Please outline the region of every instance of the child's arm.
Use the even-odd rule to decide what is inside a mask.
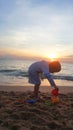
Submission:
[[[46,76],[46,77],[49,81],[52,87],[53,87],[58,90],[58,88],[55,83],[51,75],[49,74],[44,75]]]

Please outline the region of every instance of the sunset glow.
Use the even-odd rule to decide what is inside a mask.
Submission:
[[[48,1],[50,0],[43,1],[45,0],[14,0],[10,1],[2,0],[4,1],[0,1],[1,8],[0,9],[0,35],[0,58],[7,55],[9,58],[12,54],[12,57],[17,57],[19,58],[28,57],[33,59],[33,57],[46,58],[53,60],[61,57],[61,58],[65,59],[64,56],[65,56],[67,61],[73,61],[73,27],[73,2],[72,0],[70,1],[61,0],[61,1],[56,0]]]
[[[52,60],[58,58],[56,53],[51,53],[47,56]]]
[[[50,53],[45,55],[45,57],[51,60],[51,61],[56,60],[60,57],[59,56],[56,52],[50,52]]]

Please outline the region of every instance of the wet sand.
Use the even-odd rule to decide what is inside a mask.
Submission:
[[[33,99],[33,92],[32,88],[30,86],[31,89],[27,90],[26,88],[25,91],[14,91],[14,89],[9,91],[3,90],[0,89],[0,130],[73,130],[73,89],[70,89],[68,86],[67,88],[63,87],[59,88],[60,89],[59,94],[59,99],[60,99],[59,103],[55,103],[55,104],[51,102],[51,87],[48,92],[44,90],[39,92],[39,97],[41,98],[34,103],[30,103],[26,102],[30,99]]]

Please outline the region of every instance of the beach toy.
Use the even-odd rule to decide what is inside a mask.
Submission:
[[[36,100],[32,99],[30,99],[25,102],[30,103],[32,104],[36,102]]]
[[[52,96],[51,98],[51,102],[54,103],[59,103],[60,101],[60,100],[58,96]]]
[[[53,89],[51,93],[56,96],[58,96],[58,90],[54,89]]]
[[[27,101],[23,100],[20,99],[18,100],[13,104],[15,104],[17,105],[25,103]]]
[[[52,103],[47,101],[46,100],[45,104],[47,107],[51,106]]]

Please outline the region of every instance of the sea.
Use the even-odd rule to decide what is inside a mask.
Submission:
[[[26,60],[22,59],[23,60],[19,59],[21,60],[11,59],[0,59],[0,87],[1,85],[10,86],[19,86],[17,85],[24,86],[29,85],[28,80],[28,69],[29,67],[32,63],[38,61],[36,60],[30,60],[24,59]],[[60,72],[56,73],[55,73],[52,75],[54,80],[55,80],[56,84],[56,85],[61,86],[73,86],[73,63],[71,62],[61,62],[61,64],[62,68]],[[49,85],[49,83],[47,79],[43,79],[41,84],[44,85]]]

